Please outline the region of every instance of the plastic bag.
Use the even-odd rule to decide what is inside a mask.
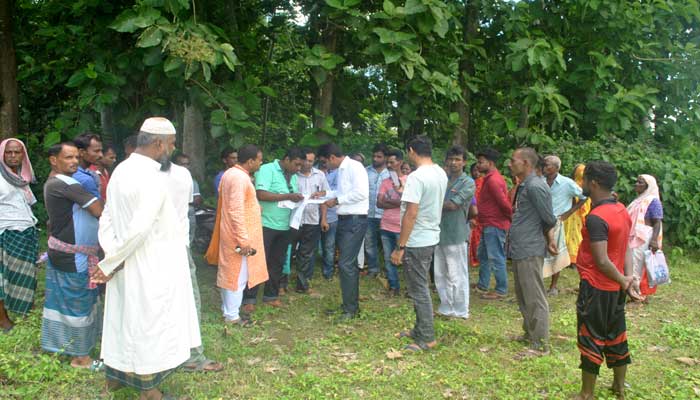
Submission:
[[[645,260],[649,285],[650,288],[659,285],[667,284],[671,282],[669,273],[669,269],[664,255],[661,250],[657,250],[655,253],[649,250],[645,250]]]

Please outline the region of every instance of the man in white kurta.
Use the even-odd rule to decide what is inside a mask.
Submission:
[[[164,118],[149,118],[141,128],[137,150],[116,168],[110,181],[107,195],[110,200],[100,219],[99,239],[105,254],[95,278],[98,282],[108,276],[105,304],[101,355],[106,366],[107,377],[111,384],[120,383],[142,390],[141,398],[160,398],[160,393],[156,388],[167,375],[190,357],[190,349],[201,345],[200,335],[191,282],[187,254],[179,220],[166,184],[167,176],[160,171],[162,163],[166,162],[174,147],[174,126]]]

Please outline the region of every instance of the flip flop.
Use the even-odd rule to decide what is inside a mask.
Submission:
[[[412,343],[407,345],[402,348],[408,352],[414,353],[418,353],[429,349],[428,345],[416,343]]]
[[[222,364],[212,360],[206,359],[201,362],[195,364],[189,365],[183,365],[182,371],[187,372],[202,372],[206,373],[211,372],[221,372],[224,368]],[[208,366],[216,366],[216,368],[211,369],[207,369]]]
[[[405,331],[401,331],[395,334],[394,336],[399,339],[404,338],[412,338],[410,330],[403,330]]]
[[[225,321],[225,324],[232,325],[236,325],[244,328],[248,328],[256,325],[257,322],[250,319],[246,319],[240,318],[236,320],[229,320]]]

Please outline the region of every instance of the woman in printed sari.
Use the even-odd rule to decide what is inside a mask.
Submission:
[[[586,217],[590,211],[591,200],[587,199],[582,207],[564,221],[564,226],[567,248],[573,265],[575,264],[582,238],[581,231]],[[575,168],[572,178],[580,188],[582,187],[585,164],[578,164]],[[577,198],[573,201],[579,201]]]
[[[472,229],[469,244],[469,254],[470,260],[469,265],[473,267],[480,267],[477,251],[481,237],[482,232],[482,228],[478,223],[477,217],[479,196],[483,185],[483,178],[475,163],[471,165],[470,171],[471,175],[475,182],[476,187],[475,194],[469,209],[469,216],[470,220],[469,223]]]
[[[630,232],[629,248],[633,251],[634,279],[640,283],[640,291],[643,296],[653,295],[656,291],[656,287],[649,287],[645,265],[645,257],[644,252],[649,249],[654,253],[662,247],[662,231],[663,209],[656,179],[650,175],[643,174],[638,177],[635,184],[635,190],[638,194],[637,198],[626,208],[632,220],[632,228]]]

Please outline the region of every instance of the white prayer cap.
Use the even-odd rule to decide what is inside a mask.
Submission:
[[[175,135],[176,131],[174,126],[168,119],[161,117],[152,117],[145,120],[139,131],[153,134],[164,135]]]

